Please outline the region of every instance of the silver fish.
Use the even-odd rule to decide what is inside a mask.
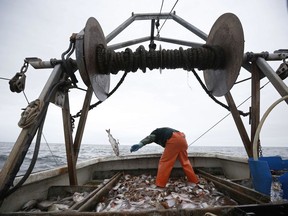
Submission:
[[[62,204],[53,204],[48,208],[48,212],[57,212],[61,211],[68,210],[69,206]]]
[[[119,156],[119,141],[114,138],[113,137],[110,132],[110,129],[107,130],[106,128],[106,131],[108,134],[109,141],[116,156]]]
[[[21,210],[26,211],[28,211],[34,208],[37,204],[37,200],[33,199],[34,200],[31,200],[24,204],[22,208],[21,209]]]
[[[105,203],[101,202],[97,204],[96,208],[96,212],[100,212],[104,210],[106,206],[105,207]]]
[[[79,202],[85,198],[85,194],[84,193],[80,193],[76,192],[73,194],[73,201],[75,202]]]
[[[55,201],[48,200],[44,200],[38,203],[37,204],[38,209],[42,210],[40,211],[45,211],[49,208],[54,204],[57,202]]]

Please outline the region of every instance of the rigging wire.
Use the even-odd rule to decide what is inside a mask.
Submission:
[[[160,8],[160,12],[159,13],[161,14],[164,2],[164,0],[162,0],[161,7]]]
[[[167,18],[166,18],[161,26],[159,30],[157,30],[157,36],[161,35],[160,34],[160,32],[165,24],[167,20]],[[173,6],[169,13],[170,15],[174,9],[179,1],[180,0],[176,0],[176,1]],[[161,9],[162,11],[163,2],[165,1],[162,1]]]
[[[236,82],[233,84],[238,84],[249,80],[252,78],[250,77]]]
[[[23,89],[23,94],[26,100],[27,104],[29,104],[30,103],[24,90]]]
[[[52,157],[54,160],[57,166],[59,166],[61,165],[57,162],[59,162],[56,158],[56,157],[53,153],[49,145],[45,136],[43,132],[42,131],[42,136],[45,141],[46,144],[52,156]]]
[[[10,81],[10,79],[4,77],[0,77],[1,80],[5,80]]]
[[[197,138],[192,142],[189,144],[189,146],[195,143],[196,142],[211,130],[215,127],[227,117],[232,113],[229,113],[227,114],[223,117],[217,122],[207,130],[203,133]]]
[[[189,90],[193,90],[192,87],[189,82],[189,72],[187,72],[187,76],[186,80],[187,86],[191,89]]]
[[[223,117],[217,122],[213,125],[207,130],[203,133],[197,138],[192,142],[190,143],[188,147],[195,143],[196,142],[211,130],[215,127],[226,118],[230,115],[231,115],[231,112],[230,112]],[[237,108],[244,104],[246,102],[252,97],[250,96],[247,98],[241,103],[237,106]],[[264,87],[270,83],[270,81],[266,82],[261,88],[260,86],[260,90],[264,88]]]

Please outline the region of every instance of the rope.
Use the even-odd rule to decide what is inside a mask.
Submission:
[[[165,50],[165,49],[157,51],[153,50],[146,51],[142,45],[137,48],[135,52],[128,48],[121,52],[116,52],[110,49],[105,49],[103,45],[99,45],[96,49],[96,60],[100,75],[101,74],[110,74],[108,73],[117,74],[121,70],[127,72],[135,72],[139,69],[146,73],[146,68],[149,68],[150,70],[159,68],[164,69],[171,69],[182,68],[185,70],[191,70],[197,68],[201,70],[208,69],[218,69],[223,67],[224,63],[224,52],[222,48],[218,46],[214,46],[204,45],[199,48],[189,48],[185,50],[181,47],[177,50],[178,49],[170,50]]]
[[[28,104],[27,109],[26,107],[22,113],[21,112],[21,117],[18,123],[18,126],[21,128],[26,128],[30,126],[36,122],[37,120],[38,115],[44,105],[44,102],[39,99],[36,99]],[[63,84],[67,84],[67,82],[65,81],[61,81],[58,83],[54,84],[54,86],[52,86],[52,89],[47,97],[47,101],[49,101],[54,92],[59,86]],[[25,92],[24,95],[28,103],[28,97],[27,99]]]
[[[21,128],[26,128],[33,124],[37,119],[38,114],[39,114],[41,109],[43,105],[42,101],[39,100],[39,99],[35,99],[37,100],[31,102],[23,112],[22,112],[20,120],[18,123],[18,126]]]
[[[118,83],[117,84],[111,92],[109,93],[108,94],[107,98],[108,98],[118,89],[125,79],[128,73],[126,72],[125,72]],[[96,107],[104,101],[99,101],[89,106],[89,111],[94,108]],[[71,119],[73,119],[81,116],[82,111],[81,109],[78,113],[72,116],[71,115]]]
[[[51,149],[47,140],[43,132],[42,131],[42,136],[45,141],[46,144],[54,160],[56,165],[58,166],[60,165],[57,160]],[[23,89],[23,94],[29,106],[29,102],[30,103],[26,94],[24,90]],[[40,125],[38,130],[40,130],[41,127],[41,131],[43,130],[41,126]],[[34,152],[37,150],[38,151],[36,148],[36,144],[35,143],[35,148]],[[31,164],[30,166],[32,166]],[[38,132],[39,134],[39,131]],[[37,154],[38,156],[38,153]]]
[[[10,79],[2,77],[0,77],[0,79],[9,81]]]
[[[165,24],[167,20],[167,17],[164,22],[161,26],[157,33],[157,36],[161,35],[160,34],[160,32]],[[169,13],[170,15],[176,6],[179,0],[176,0],[176,1]],[[162,7],[161,5],[161,9],[162,11]],[[163,2],[162,3],[163,5]]]
[[[27,104],[29,104],[30,103],[26,94],[24,90],[23,89],[23,94],[26,100]]]
[[[40,125],[38,130],[40,130],[41,127],[41,130],[41,131],[43,139],[44,139],[47,146],[54,160],[56,165],[58,166],[60,165],[57,160],[51,149],[47,140],[43,132],[42,133],[43,128],[42,130],[41,126]],[[28,104],[29,107],[29,103],[30,103],[26,94],[24,90],[23,89],[23,94]],[[33,151],[36,151],[36,146],[35,144],[35,150]],[[39,134],[39,131],[38,132]]]
[[[47,140],[43,132],[42,131],[42,136],[45,141],[46,144],[49,150],[51,155],[52,155],[52,157],[54,160],[56,165],[59,166],[60,166],[60,163],[57,162],[59,162],[56,158],[56,157],[53,153]]]
[[[199,137],[189,144],[189,146],[193,144],[201,138],[212,129],[221,122],[232,113],[229,113],[222,118],[216,123],[202,134]],[[250,95],[249,97],[245,99],[242,103],[241,103],[236,107],[239,108],[241,106],[252,97]],[[263,85],[260,89],[263,89],[266,85],[270,83],[270,81],[269,81]]]
[[[159,11],[160,15],[162,13],[163,3],[164,5],[164,0],[162,0],[161,6],[160,9],[160,13]]]
[[[13,184],[14,179],[19,170],[27,152],[30,145],[34,137],[30,133],[29,136],[26,137],[26,141],[23,146],[24,148],[21,154],[19,159],[17,161],[13,161],[15,162],[15,165],[11,172],[8,182],[6,182],[5,186],[2,191],[3,193],[0,194],[0,202],[5,197],[7,192],[10,193],[9,190],[9,189]],[[35,133],[36,131],[36,130],[42,127],[42,123],[44,123],[44,121],[48,107],[48,104],[44,104],[43,102],[43,112],[39,113],[41,115],[38,115],[39,122],[37,126],[37,128],[35,128]],[[31,161],[31,162],[27,171],[26,171],[27,175],[33,168],[35,161]],[[24,180],[25,182],[26,175],[25,173],[24,177],[25,176],[21,181],[20,179],[21,184]],[[39,153],[34,153],[33,156],[33,158],[37,158],[37,154]],[[39,135],[38,135],[37,140],[38,143],[38,139],[40,143]],[[35,150],[38,151],[37,148],[39,147],[35,146]]]
[[[241,83],[246,81],[251,80],[251,77],[248,78],[235,82],[234,85]]]
[[[156,21],[155,26],[157,30],[157,37],[159,37],[159,32],[160,34],[159,27],[160,25],[159,16]],[[159,14],[161,15],[164,2],[164,0],[162,0],[162,1]]]
[[[217,122],[202,134],[192,142],[189,144],[189,146],[193,144],[201,138],[211,130],[215,127],[226,118],[232,113],[229,113],[226,115]]]
[[[230,111],[230,107],[218,100],[214,97],[204,84],[194,69],[192,69],[192,71],[196,78],[200,84],[201,86],[211,99],[218,104],[229,111]],[[239,111],[238,109],[239,114],[243,116],[248,116],[250,113],[249,112],[245,113],[243,111]]]

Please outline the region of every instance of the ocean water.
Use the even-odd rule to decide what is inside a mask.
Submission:
[[[34,172],[45,170],[65,165],[66,163],[66,155],[65,144],[55,143],[41,143],[38,158],[33,171]],[[214,153],[232,156],[244,157],[245,159],[247,156],[244,147],[240,146],[235,147],[221,146],[195,146],[191,145],[188,149],[189,153],[195,152],[204,153]],[[111,145],[107,144],[104,145],[82,144],[80,150],[78,161],[82,161],[106,156],[113,156],[115,155],[112,149]],[[284,159],[288,159],[288,147],[262,147],[263,156],[267,156],[280,155]],[[0,170],[3,166],[8,157],[9,154],[13,147],[13,143],[0,142]],[[163,148],[160,146],[155,144],[151,144],[142,148],[135,153],[131,154],[163,153]],[[30,164],[33,155],[34,149],[34,144],[31,145],[26,156],[18,174],[21,175],[25,173]],[[120,155],[130,155],[130,146],[126,145],[119,145]]]

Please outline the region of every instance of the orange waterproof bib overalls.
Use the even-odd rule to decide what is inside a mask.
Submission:
[[[189,182],[198,183],[199,181],[198,177],[196,176],[192,166],[188,158],[188,156],[187,152],[188,146],[187,142],[185,138],[185,134],[181,132],[173,132],[172,136],[167,140],[165,145],[165,149],[161,157],[159,162],[157,175],[156,180],[156,185],[160,187],[165,187],[168,181],[171,172],[177,157],[180,162]]]

